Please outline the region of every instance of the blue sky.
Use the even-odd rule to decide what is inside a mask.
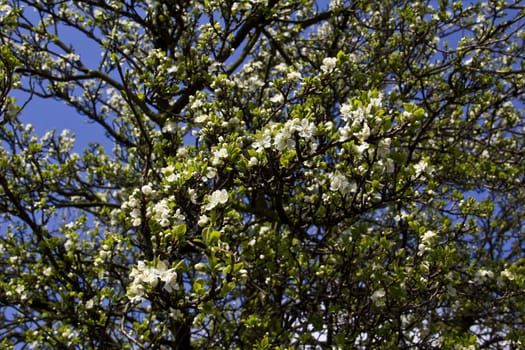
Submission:
[[[49,130],[56,129],[58,135],[64,129],[70,129],[76,136],[75,151],[80,152],[87,148],[88,144],[92,142],[97,142],[103,144],[109,153],[112,146],[105,137],[103,129],[98,125],[89,122],[87,117],[81,115],[72,107],[65,104],[65,102],[53,99],[44,99],[37,96],[33,96],[22,112],[20,118],[22,122],[32,124],[35,128],[36,135],[42,135]],[[102,50],[97,47],[94,43],[70,27],[59,26],[60,39],[75,48],[75,52],[81,56],[83,62],[86,63],[94,68],[99,61]],[[23,92],[15,90],[11,94],[16,97],[19,105],[23,104],[28,99],[29,95]],[[34,11],[30,9],[26,9],[25,13],[29,18]]]

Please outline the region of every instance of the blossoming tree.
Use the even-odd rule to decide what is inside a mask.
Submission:
[[[525,8],[519,1],[423,1],[203,0],[49,1],[1,0],[0,5],[1,72],[0,157],[0,343],[3,348],[62,349],[137,349],[440,348],[518,348],[525,338],[525,195],[524,102]],[[21,119],[24,104],[39,99],[57,99],[76,109],[71,118],[87,119],[103,130],[86,150],[76,147],[74,134],[59,127],[40,135]],[[20,90],[33,99],[15,101],[13,91]],[[45,120],[50,110],[30,117]]]

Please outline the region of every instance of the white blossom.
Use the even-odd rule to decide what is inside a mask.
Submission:
[[[299,136],[307,140],[311,140],[316,135],[318,130],[316,125],[312,122],[311,122],[306,119],[293,119],[290,123],[290,127],[299,134]]]
[[[217,169],[216,169],[213,167],[209,167],[205,170],[207,170],[207,173],[203,176],[202,180],[205,181],[215,178],[217,175]]]
[[[171,215],[171,211],[167,199],[162,199],[162,200],[156,203],[153,207],[153,214],[157,219],[157,220],[162,227],[168,227],[170,224]]]
[[[420,240],[420,242],[418,246],[418,255],[422,255],[425,251],[430,251],[432,248],[432,242],[437,235],[436,232],[435,232],[431,230],[427,230],[422,236]]]
[[[391,144],[391,138],[385,138],[380,140],[377,146],[377,153],[379,157],[383,157],[384,156],[389,152]]]
[[[70,237],[69,240],[68,238],[64,244],[64,247],[67,252],[73,252],[73,251],[75,247],[75,242]]]
[[[333,57],[327,57],[323,59],[321,67],[320,67],[323,72],[325,73],[329,73],[333,71],[335,69],[337,61],[337,58]]]
[[[476,271],[473,282],[476,284],[481,284],[487,280],[488,279],[490,279],[494,277],[494,273],[492,272],[493,271],[480,269],[481,270]]]
[[[160,261],[156,270],[158,277],[164,284],[163,288],[170,293],[179,288],[177,280],[177,274],[174,269],[169,269],[166,261]]]
[[[285,149],[292,150],[295,148],[295,142],[289,129],[285,128],[281,128],[275,137],[274,144],[276,148],[280,151],[287,150]]]
[[[261,152],[265,149],[270,148],[272,144],[272,139],[271,130],[267,129],[265,129],[262,135],[259,136],[255,141],[252,146],[256,149],[257,152]]]
[[[340,112],[343,119],[343,120],[347,121],[350,116],[353,109],[351,104],[349,104],[343,103],[340,108]]]
[[[301,79],[302,77],[301,73],[297,71],[292,71],[288,73],[286,78],[290,81],[295,81]]]
[[[192,188],[188,188],[187,192],[190,200],[193,204],[197,204],[197,194],[196,190]]]
[[[355,136],[360,140],[364,142],[365,141],[369,138],[370,134],[371,133],[370,128],[366,122],[365,122],[362,127],[360,131],[355,133]]]
[[[225,204],[228,200],[228,192],[224,189],[222,190],[217,190],[212,193],[208,198],[208,203],[202,208],[206,211],[212,210],[214,208],[218,205],[221,204]]]
[[[206,225],[207,224],[209,220],[207,216],[205,215],[201,215],[198,220],[197,224],[202,227]]]
[[[142,222],[141,218],[141,214],[140,209],[136,208],[134,208],[130,213],[130,215],[132,219],[132,226],[136,227],[141,225]]]
[[[213,154],[212,166],[217,166],[222,164],[224,159],[228,157],[228,150],[225,148],[227,147],[222,147],[219,149],[214,151]]]
[[[339,172],[337,172],[329,175],[330,183],[330,190],[336,192],[340,192],[344,194],[352,193],[356,191],[357,187],[355,183],[348,180],[347,177]]]
[[[368,143],[364,142],[359,145],[353,145],[353,148],[358,155],[364,154],[363,153],[367,150],[368,150],[370,146]]]
[[[162,131],[163,133],[172,134],[176,134],[178,125],[177,124],[177,123],[173,121],[169,121],[163,126]]]
[[[427,162],[424,160],[422,160],[413,166],[415,171],[415,177],[417,177],[427,172],[429,167]]]
[[[501,277],[502,277],[508,280],[514,280],[515,278],[514,274],[510,271],[511,270],[506,269],[501,272]]]
[[[71,134],[71,132],[67,129],[65,129],[61,132],[60,137],[60,152],[63,153],[69,152],[73,148],[75,141],[75,136]]]
[[[152,194],[153,192],[152,188],[150,184],[148,184],[141,187],[141,192],[146,196],[148,196]]]
[[[377,290],[371,295],[371,300],[377,305],[381,305],[386,294],[385,290],[382,288],[381,288]]]
[[[137,266],[133,267],[129,277],[132,281],[128,287],[127,292],[127,296],[132,302],[144,300],[144,296],[146,291],[156,287],[161,281],[163,284],[163,288],[170,293],[179,288],[177,280],[177,274],[173,268],[168,268],[168,262],[163,260],[158,262],[157,267],[149,265],[144,261],[139,261]]]
[[[284,102],[284,95],[283,97],[282,93],[279,92],[270,98],[271,103],[280,104]]]

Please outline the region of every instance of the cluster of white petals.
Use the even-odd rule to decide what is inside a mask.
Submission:
[[[483,269],[479,269],[481,270],[476,271],[473,281],[474,284],[481,284],[488,280],[488,279],[492,279],[494,277],[494,273],[492,271]]]
[[[128,298],[133,302],[138,301],[143,301],[145,297],[145,293],[152,288],[155,288],[159,282],[163,282],[163,288],[170,293],[179,288],[177,281],[177,274],[174,269],[168,267],[168,263],[163,260],[158,262],[157,267],[150,265],[143,261],[138,262],[137,266],[133,267],[130,274],[131,283],[128,287],[127,294]]]
[[[320,67],[323,72],[325,73],[329,73],[333,71],[336,68],[337,58],[333,57],[327,57],[323,59],[321,67]]]
[[[204,211],[209,211],[216,207],[217,205],[221,204],[225,204],[228,200],[228,194],[227,190],[223,189],[224,190],[217,190],[212,193],[208,198],[208,200],[207,204],[203,206]]]
[[[297,147],[296,143],[298,137],[302,140],[306,141],[310,150],[314,151],[318,147],[315,141],[315,137],[318,133],[318,128],[314,123],[306,119],[294,118],[283,124],[274,124],[264,129],[260,135],[255,140],[251,146],[259,152],[272,147],[280,151],[289,150],[293,150]]]
[[[135,227],[140,226],[142,222],[142,217],[140,207],[139,192],[141,191],[136,190],[132,194],[127,201],[123,202],[121,206],[121,210],[125,212],[129,212],[129,216],[131,217],[131,225]]]
[[[384,288],[381,288],[377,290],[371,295],[371,299],[377,307],[378,306],[382,305],[383,301],[385,297],[386,293]]]
[[[215,166],[221,165],[228,156],[228,150],[224,147],[220,147],[222,148],[217,149],[213,152],[213,156],[212,165]]]
[[[347,194],[354,193],[357,189],[357,185],[353,182],[349,181],[347,177],[343,174],[339,172],[334,172],[336,173],[329,174],[330,186],[330,190],[336,192],[340,192],[343,194]]]
[[[153,207],[153,212],[157,219],[160,225],[165,228],[169,226],[170,224],[171,211],[167,199],[162,199],[162,200],[156,203]]]
[[[61,132],[60,137],[60,152],[63,153],[69,152],[73,148],[75,141],[75,136],[67,129],[65,129]]]
[[[436,236],[437,238],[437,233],[431,230],[427,230],[422,236],[420,240],[420,242],[418,246],[418,254],[421,255],[425,252],[431,250],[432,248],[432,244],[435,238]]]

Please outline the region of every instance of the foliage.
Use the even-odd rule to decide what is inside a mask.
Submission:
[[[368,1],[258,0],[218,1],[210,0],[44,1],[4,0],[0,2],[1,49],[0,206],[2,225],[0,240],[0,342],[3,348],[65,349],[316,348],[518,348],[525,338],[524,132],[525,10],[520,1]],[[51,130],[42,136],[22,120],[10,89],[22,90],[34,99],[59,99],[104,130],[106,139],[81,151],[69,130]]]

